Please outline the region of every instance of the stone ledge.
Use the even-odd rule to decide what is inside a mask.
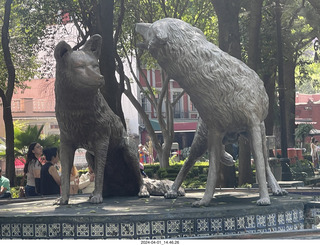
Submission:
[[[304,186],[304,182],[302,181],[278,181],[278,184],[281,185],[279,186],[283,188],[290,187],[302,187]]]
[[[254,203],[258,200],[258,193],[240,192],[217,192],[209,207],[197,208],[192,208],[190,203],[202,197],[203,193],[192,192],[176,199],[165,199],[161,197],[140,198],[134,197],[118,197],[106,198],[102,204],[94,205],[87,203],[87,196],[71,196],[70,205],[62,206],[52,206],[53,200],[36,200],[32,202],[7,204],[1,206],[0,215],[0,239],[158,239],[215,236],[223,235],[296,230],[304,229],[304,205],[310,201],[309,197],[302,197],[295,195],[290,195],[283,197],[271,197],[272,204],[268,206],[258,206]]]

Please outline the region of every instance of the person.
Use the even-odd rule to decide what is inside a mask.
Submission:
[[[81,190],[83,194],[89,194],[93,193],[93,192],[95,188],[95,184],[94,179],[95,181],[95,176],[93,171],[91,167],[89,165],[88,168],[88,172],[84,174],[81,175],[79,179],[79,190]]]
[[[9,179],[3,176],[2,175],[2,169],[0,166],[0,198],[10,198],[11,196],[10,187],[10,183]]]
[[[313,166],[316,170],[318,167],[318,159],[317,146],[318,140],[317,142],[313,136],[311,139],[311,141],[310,145],[311,151],[312,162],[314,166]]]
[[[320,153],[320,149],[319,142],[317,141],[315,141],[316,149],[317,159],[315,169],[318,170],[319,169],[319,165]]]
[[[149,159],[149,163],[152,164],[154,163],[153,152],[153,144],[151,139],[149,136],[149,141],[147,143],[148,151]]]
[[[27,182],[25,188],[25,194],[27,197],[40,195],[41,192],[40,187],[40,173],[42,164],[40,163],[39,158],[41,157],[43,148],[42,147],[39,143],[35,142],[34,142],[29,145],[27,155],[26,163],[24,167],[24,174],[27,178]]]
[[[140,143],[138,147],[140,148],[138,149],[139,155],[139,162],[143,163],[144,165],[146,162],[146,155],[148,155],[148,153],[144,146],[141,144]]]
[[[46,159],[46,163],[41,167],[41,190],[43,195],[49,195],[60,194],[61,179],[55,166],[55,164],[59,162],[58,149],[55,147],[51,148],[48,148],[43,150],[43,155],[44,153]]]
[[[78,194],[79,184],[79,176],[77,168],[73,165],[71,170],[70,181],[70,194]]]
[[[140,171],[143,176],[143,177],[147,178],[148,176],[147,175],[144,171],[144,166],[140,161],[139,164]]]

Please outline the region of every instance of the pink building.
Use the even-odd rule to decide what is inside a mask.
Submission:
[[[320,130],[320,94],[303,94],[297,93],[296,96],[296,105],[295,109],[296,117],[296,124],[306,123],[307,124],[313,124],[313,128]]]
[[[314,129],[311,132],[317,140],[320,140],[320,94],[306,94],[296,93],[296,103],[295,110],[296,124],[312,124]]]
[[[59,130],[55,115],[55,106],[54,83],[54,78],[50,79],[37,79],[25,82],[27,89],[17,89],[14,94],[12,100],[12,115],[14,121],[19,120],[26,123],[28,125],[35,125],[40,126],[44,125],[43,133],[46,135],[53,134],[59,134]],[[0,125],[0,136],[5,138],[4,127],[4,122],[1,116]],[[2,112],[2,106],[0,109]]]

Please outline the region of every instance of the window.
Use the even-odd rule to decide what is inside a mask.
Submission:
[[[174,118],[181,118],[182,111],[180,110],[182,109],[181,106],[182,108],[181,103],[181,97],[178,102],[175,104],[174,109]],[[180,92],[173,92],[173,101],[175,101],[175,100],[180,94]]]
[[[151,105],[147,98],[146,97],[142,97],[141,99],[142,103],[142,108],[143,108],[145,112],[150,112],[151,110]]]
[[[59,129],[59,126],[56,124],[51,124],[50,127],[50,129]]]
[[[13,100],[12,103],[12,111],[21,111],[20,100]]]

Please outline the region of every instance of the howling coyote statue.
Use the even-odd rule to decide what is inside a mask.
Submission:
[[[220,162],[226,157],[224,145],[237,139],[240,134],[247,136],[251,143],[257,171],[257,179],[259,183],[259,190],[260,198],[257,202],[258,205],[270,205],[270,199],[267,186],[268,182],[274,194],[281,195],[286,194],[279,186],[270,170],[268,162],[264,121],[268,112],[268,98],[263,83],[255,72],[242,62],[226,53],[213,44],[207,41],[202,31],[181,20],[169,18],[165,18],[157,21],[152,24],[144,23],[136,23],[136,31],[143,36],[145,42],[138,46],[147,49],[165,71],[171,79],[175,79],[186,92],[197,109],[207,131],[207,146],[209,153],[209,167],[206,190],[202,199],[192,205],[197,206],[208,206],[214,193],[217,182]],[[183,172],[173,186],[172,194],[183,177]],[[182,166],[187,169],[190,166]],[[170,192],[166,195],[170,197]]]

